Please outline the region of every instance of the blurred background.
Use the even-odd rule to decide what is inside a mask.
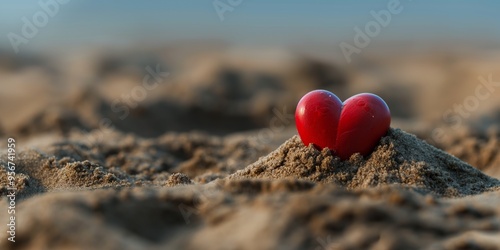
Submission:
[[[404,128],[424,138],[442,139],[444,134],[463,126],[472,127],[477,131],[485,131],[497,125],[500,117],[500,67],[500,18],[498,1],[382,1],[358,2],[314,0],[310,1],[217,0],[213,1],[83,1],[82,0],[5,1],[0,11],[0,82],[0,135],[22,137],[65,136],[71,133],[84,133],[96,129],[111,128],[145,137],[153,137],[169,132],[199,131],[219,135],[284,126],[294,133],[292,114],[300,97],[311,90],[320,88],[335,92],[342,100],[361,92],[373,92],[387,101],[394,118],[392,126]]]

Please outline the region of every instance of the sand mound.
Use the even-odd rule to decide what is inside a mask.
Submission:
[[[447,136],[440,143],[436,143],[436,146],[444,150],[477,168],[489,175],[498,178],[500,177],[500,131],[494,127],[486,131],[474,130],[469,127],[464,127],[466,128],[456,130],[450,129],[451,132],[447,133]]]
[[[409,134],[398,129],[390,129],[387,136],[381,139],[380,143],[371,155],[365,159],[359,154],[353,155],[348,161],[342,161],[326,149],[319,151],[311,146],[305,147],[298,136],[294,136],[276,150],[246,168],[235,173],[229,178],[267,178],[278,179],[291,177],[325,183],[333,182],[350,189],[362,189],[384,185],[397,184],[416,188],[425,193],[429,192],[439,196],[454,197],[481,193],[487,191],[500,188],[500,181],[484,174],[479,170]]]

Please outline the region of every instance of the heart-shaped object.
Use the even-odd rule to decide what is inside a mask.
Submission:
[[[387,133],[391,123],[390,111],[387,105],[381,98],[374,94],[364,93],[349,97],[343,104],[335,94],[325,90],[316,90],[308,93],[299,101],[295,114],[296,126],[300,137],[305,145],[312,144],[319,149],[328,148],[343,160],[348,159],[353,153],[359,153],[365,156],[370,154],[381,138]]]

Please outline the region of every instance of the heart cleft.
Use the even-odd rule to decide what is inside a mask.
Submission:
[[[390,126],[391,117],[389,108],[382,98],[374,94],[368,93],[362,93],[351,97],[342,103],[336,95],[326,90],[315,90],[308,93],[302,97],[297,106],[295,117],[297,130],[302,141],[306,145],[312,144],[319,149],[327,148],[331,150],[343,160],[348,159],[352,154],[359,153],[364,156],[370,154],[379,141],[387,132]]]

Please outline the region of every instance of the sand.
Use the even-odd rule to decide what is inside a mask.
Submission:
[[[156,139],[146,139],[111,131],[107,131],[105,140],[98,142],[85,140],[89,135],[77,134],[63,141],[59,141],[41,148],[35,148],[24,151],[18,155],[16,174],[16,184],[19,198],[28,197],[41,193],[59,190],[81,190],[111,187],[154,186],[174,186],[179,184],[206,183],[216,179],[223,178],[254,161],[257,156],[268,151],[267,147],[256,144],[241,136],[232,136],[221,138],[199,133],[179,134],[166,134]],[[1,194],[6,196],[7,177],[6,168],[1,168],[0,175]],[[1,166],[7,166],[7,160],[4,155],[0,160]]]
[[[500,177],[500,157],[500,134],[497,128],[491,127],[493,128],[482,132],[476,129],[468,128],[461,129],[452,134],[440,143],[436,143],[436,146],[444,149],[448,152],[465,161],[486,173],[493,176]]]
[[[498,90],[480,104],[479,108],[463,119],[460,128],[443,124],[442,113],[471,94],[477,85],[477,75],[497,74],[497,59],[489,61],[478,52],[471,56],[457,55],[454,62],[445,54],[384,54],[375,65],[363,59],[346,67],[298,55],[250,52],[242,56],[235,51],[187,56],[179,46],[140,58],[129,51],[85,53],[59,65],[50,59],[38,58],[39,66],[14,56],[16,68],[0,68],[3,90],[0,95],[0,225],[8,224],[6,137],[16,137],[16,244],[7,241],[7,233],[0,237],[0,249],[126,249],[500,249],[500,132],[489,127],[500,122]],[[343,99],[360,92],[373,92],[385,98],[394,113],[392,127],[370,156],[353,155],[348,161],[341,161],[328,150],[319,151],[300,142],[293,124],[293,109],[302,94],[316,88],[331,89]],[[171,75],[123,118],[111,109],[113,101],[130,92],[144,76],[143,58],[172,70]],[[431,134],[435,128],[443,128],[446,134],[443,140],[435,141]],[[103,128],[98,122],[109,118],[113,128]]]
[[[476,194],[491,190],[500,188],[500,183],[497,179],[491,178],[475,168],[451,155],[430,145],[410,134],[398,129],[391,128],[386,136],[382,138],[379,144],[369,156],[365,159],[359,154],[352,155],[349,160],[342,161],[328,149],[318,151],[313,146],[305,147],[299,137],[295,136],[269,155],[260,159],[255,163],[232,175],[231,178],[264,178],[273,179],[292,178],[303,179],[321,183],[334,183],[350,189],[363,189],[385,185],[399,184],[419,189],[423,192],[429,192],[439,196],[453,197]]]
[[[498,245],[500,190],[500,182],[462,161],[399,129],[391,129],[370,156],[353,155],[349,160],[343,162],[328,151],[304,146],[297,136],[293,136],[275,150],[260,159],[255,155],[248,155],[249,147],[258,147],[245,137],[237,136],[217,137],[204,134],[166,134],[156,139],[147,139],[115,132],[108,134],[108,139],[96,144],[77,143],[83,135],[76,134],[65,140],[19,154],[19,169],[16,184],[19,190],[18,223],[18,242],[14,246],[4,239],[0,239],[1,249],[35,249],[42,246],[48,249],[93,249],[97,248],[116,249],[324,249],[419,249],[423,248],[448,249],[475,247],[482,249]],[[7,178],[3,170],[0,174],[1,181]],[[260,154],[270,150],[262,147]]]

